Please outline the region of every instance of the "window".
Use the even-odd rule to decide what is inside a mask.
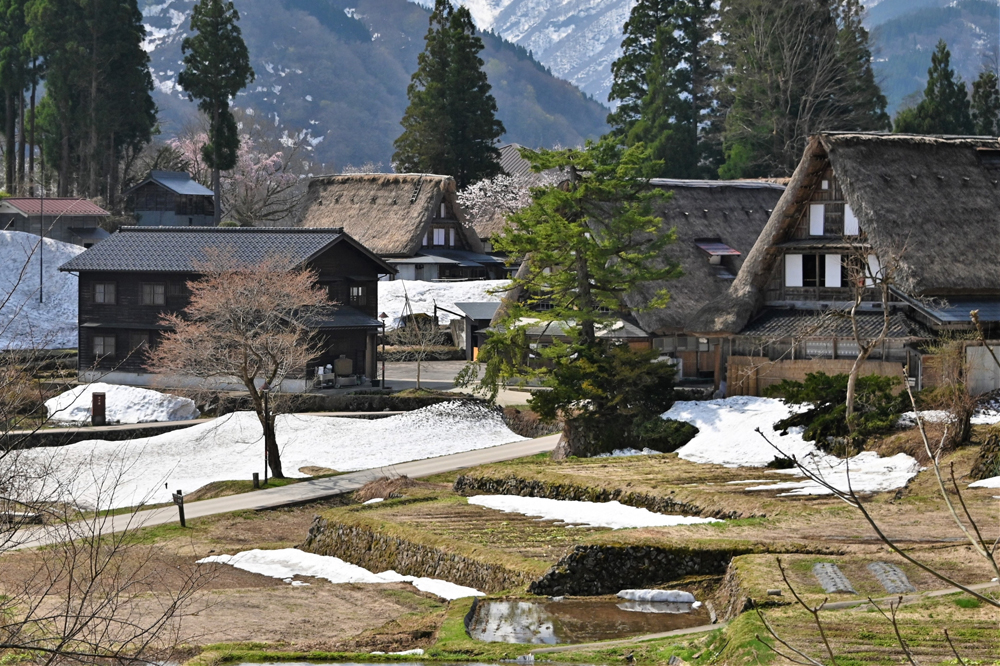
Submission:
[[[449,247],[454,247],[455,245],[455,229],[450,227],[449,232],[449,244],[448,242]]]
[[[98,335],[93,338],[93,346],[94,356],[98,358],[109,357],[113,358],[115,354],[115,336],[111,335]]]
[[[352,306],[362,306],[366,305],[366,286],[352,286],[350,289],[350,302]]]
[[[828,340],[805,340],[805,353],[808,358],[833,358],[833,342]]]
[[[433,231],[433,245],[438,246],[445,246],[445,236],[446,230],[443,228],[434,228]]]
[[[429,232],[427,232],[423,238],[422,241],[422,246],[426,246],[425,247],[429,245]]]
[[[140,354],[149,349],[149,333],[146,331],[134,331],[130,333],[129,340],[129,345],[130,353]]]
[[[786,254],[785,259],[785,287],[817,287],[842,288],[843,284],[842,256],[838,254],[809,254],[805,255],[795,254]]]
[[[799,254],[785,254],[785,287],[803,287],[803,255]]]
[[[440,208],[440,217],[442,218],[446,218],[447,216],[447,212],[446,205],[445,203],[441,203]]]
[[[881,279],[882,273],[879,259],[877,255],[868,255],[868,267],[866,277],[866,286],[870,287],[875,285],[875,279]]]
[[[165,284],[142,284],[142,305],[165,305]]]
[[[838,254],[830,254],[824,255],[825,263],[825,279],[824,286],[831,288],[839,288],[843,287],[842,270],[842,257]]]
[[[844,236],[855,236],[859,234],[859,225],[858,220],[851,207],[849,204],[845,204],[844,213]]]
[[[808,254],[810,255],[802,255],[803,267],[802,271],[804,287],[818,287],[825,286],[825,273],[826,263],[823,255]]]
[[[829,190],[829,180],[822,180],[821,185],[821,189],[825,191],[825,190]]]
[[[809,234],[813,236],[820,236],[824,235],[825,227],[825,204],[811,204],[809,211]]]
[[[94,283],[94,302],[100,304],[115,304],[116,300],[116,287],[115,283]]]

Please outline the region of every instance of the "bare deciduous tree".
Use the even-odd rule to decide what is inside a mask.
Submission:
[[[220,258],[204,268],[202,278],[188,283],[192,298],[183,313],[164,315],[161,321],[169,330],[150,353],[148,367],[155,372],[175,372],[209,380],[236,381],[247,390],[263,430],[269,467],[274,477],[283,478],[279,451],[274,434],[274,411],[266,408],[262,385],[279,392],[281,383],[291,373],[304,370],[307,362],[318,354],[319,347],[308,321],[310,309],[329,304],[323,290],[316,286],[315,271],[292,267],[284,258],[272,257],[254,266],[241,265],[230,259]]]
[[[445,336],[440,330],[437,321],[424,315],[419,316],[413,312],[412,305],[404,287],[404,308],[400,318],[401,325],[385,335],[389,344],[407,348],[410,358],[416,362],[416,388],[421,389],[421,370],[422,364],[427,358],[433,347],[442,345],[445,340]]]

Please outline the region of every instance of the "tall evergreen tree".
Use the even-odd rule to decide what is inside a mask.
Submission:
[[[17,156],[21,153],[16,143],[17,127],[18,118],[23,110],[23,93],[26,87],[28,60],[26,45],[27,26],[25,16],[25,0],[0,0],[0,89],[3,95],[3,133],[5,137],[4,160],[4,170],[5,182],[8,192],[14,194],[18,192],[19,179],[18,174],[24,170],[19,168]]]
[[[797,165],[808,135],[825,130],[867,131],[890,129],[886,100],[879,89],[872,69],[868,34],[862,23],[863,8],[858,0],[722,0],[721,31],[725,51],[727,111],[724,134],[725,163],[720,170],[721,177],[745,177],[789,174]]]
[[[479,55],[483,48],[482,40],[477,36],[471,15],[465,7],[454,9],[448,0],[436,0],[425,42],[425,49],[418,57],[418,67],[408,88],[409,105],[401,122],[404,132],[396,139],[393,160],[397,170],[446,174],[454,177],[459,188],[499,174],[499,153],[495,144],[505,131],[503,124],[496,118],[497,107]]]
[[[973,84],[973,89],[971,109],[975,133],[979,135],[994,136],[1000,136],[1000,80],[995,72],[988,70],[983,70]]]
[[[27,23],[29,28],[26,41],[33,62],[26,85],[43,70],[45,74],[45,113],[39,107],[38,121],[47,139],[43,143],[47,162],[59,173],[58,195],[66,196],[73,189],[87,196],[103,196],[114,202],[122,155],[126,147],[137,148],[150,141],[156,118],[156,111],[151,94],[153,87],[148,55],[141,47],[146,34],[136,0],[33,0],[28,4]],[[35,59],[40,58],[45,69]]]
[[[630,35],[630,48],[621,58],[634,63],[616,63],[614,72],[622,78],[621,83],[612,89],[612,99],[616,93],[636,94],[645,90],[637,105],[632,98],[625,98],[618,110],[609,116],[609,122],[618,123],[612,132],[623,137],[627,146],[643,142],[650,148],[652,157],[664,164],[660,176],[680,178],[711,178],[716,176],[721,152],[716,94],[719,81],[718,49],[714,40],[718,19],[713,0],[671,0],[644,7],[642,2],[635,7],[627,29],[635,31],[641,28],[653,28],[653,34],[643,41],[634,33]],[[635,63],[646,61],[647,53],[651,56],[641,71],[645,71],[645,82],[631,78],[639,68]],[[661,24],[653,27],[647,19],[650,12],[663,15]]]
[[[239,15],[231,1],[217,0],[199,0],[192,13],[191,29],[195,34],[182,42],[185,69],[178,75],[178,83],[187,93],[190,100],[199,100],[199,108],[208,116],[210,123],[208,143],[201,150],[206,163],[212,170],[213,187],[215,194],[215,224],[221,223],[221,192],[220,171],[235,167],[239,145],[236,123],[230,109],[230,100],[255,77],[238,23]]]
[[[960,76],[952,69],[950,61],[951,55],[944,40],[940,40],[931,58],[931,65],[928,71],[928,80],[922,101],[915,107],[901,111],[896,116],[894,130],[899,133],[928,134],[972,134],[974,130],[967,89]]]

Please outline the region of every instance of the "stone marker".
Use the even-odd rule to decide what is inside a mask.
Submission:
[[[828,562],[822,562],[814,565],[812,571],[824,589],[828,593],[841,593],[858,594],[850,582],[837,566],[836,564]]]
[[[918,590],[910,583],[906,575],[900,568],[893,564],[882,562],[874,562],[869,564],[867,568],[873,573],[889,594],[903,594],[914,593]]]

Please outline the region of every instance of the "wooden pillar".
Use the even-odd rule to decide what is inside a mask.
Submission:
[[[365,362],[365,375],[370,380],[377,376],[376,334],[374,330],[367,333],[366,339]]]
[[[718,391],[720,387],[722,368],[722,348],[723,340],[719,339],[715,346],[714,371],[714,390]]]

